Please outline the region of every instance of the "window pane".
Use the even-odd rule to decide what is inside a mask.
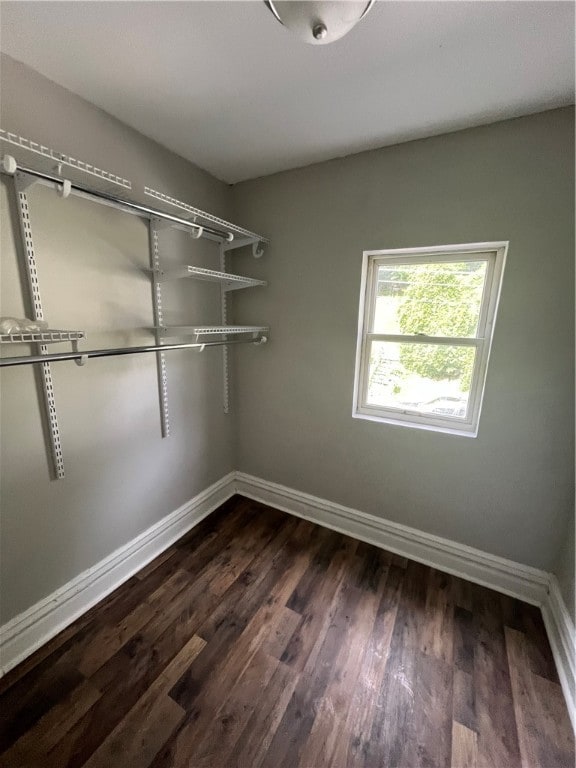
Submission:
[[[454,417],[462,419],[466,417],[472,375],[476,351],[475,347],[429,344],[373,341],[371,345],[367,399],[368,405],[412,411],[434,415]]]
[[[487,267],[487,262],[483,260],[476,261],[396,264],[378,266],[378,283],[373,332],[378,333],[411,335],[420,334],[435,336],[472,337],[476,336]]]

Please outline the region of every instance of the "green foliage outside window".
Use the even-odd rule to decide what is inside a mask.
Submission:
[[[430,336],[470,337],[475,335],[481,299],[484,274],[481,261],[464,263],[421,264],[404,272],[401,268],[385,276],[398,282],[393,286],[386,282],[379,291],[380,295],[395,295],[400,298],[397,315],[401,332],[406,335],[423,334]],[[469,348],[441,345],[415,344],[402,344],[400,359],[406,370],[432,380],[449,380],[461,378],[461,391],[469,391],[474,360]]]

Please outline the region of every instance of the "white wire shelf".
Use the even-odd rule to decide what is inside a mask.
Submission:
[[[53,160],[56,164],[68,167],[96,177],[108,183],[122,187],[131,191],[132,186],[130,181],[108,171],[102,169],[73,157],[56,151],[39,143],[0,128],[0,141],[3,141],[46,158],[51,164]]]
[[[266,332],[270,329],[265,326],[180,326],[158,327],[159,334],[163,337],[178,337],[190,335],[195,336],[226,335],[251,334],[257,334]]]
[[[163,282],[174,279],[189,278],[220,283],[225,291],[230,291],[244,288],[260,286],[264,286],[268,283],[264,281],[242,276],[195,266],[188,265],[161,272],[158,279]]]
[[[216,224],[235,234],[253,241],[263,243],[269,243],[268,239],[264,237],[225,220],[221,218],[208,213],[166,194],[145,186],[144,191],[145,194],[170,205],[185,211],[192,216],[194,221],[201,219],[198,223],[201,224],[205,222]]]
[[[4,344],[17,343],[39,343],[44,344],[71,341],[77,341],[85,338],[85,333],[81,331],[70,331],[49,329],[39,332],[29,332],[5,334],[0,335],[0,343]]]

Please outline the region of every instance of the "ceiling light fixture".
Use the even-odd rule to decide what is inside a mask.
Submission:
[[[305,42],[314,45],[323,45],[336,41],[348,33],[368,13],[375,0],[359,2],[344,0],[337,0],[318,2],[311,0],[264,0],[267,6],[279,22]]]

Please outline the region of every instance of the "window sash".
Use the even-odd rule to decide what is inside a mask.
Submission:
[[[383,334],[366,334],[363,344],[361,359],[360,392],[359,411],[374,415],[388,412],[404,416],[411,416],[418,422],[424,420],[428,423],[434,423],[440,425],[448,423],[464,427],[473,425],[480,403],[478,387],[481,380],[480,371],[484,354],[484,339],[468,339],[440,337],[424,337],[402,336]],[[382,406],[368,403],[368,390],[372,341],[386,341],[408,343],[446,344],[451,346],[474,347],[476,351],[466,412],[465,416],[436,415],[431,413],[405,408],[390,406]]]
[[[476,261],[486,261],[487,265],[480,306],[476,335],[475,337],[457,337],[461,338],[481,338],[485,336],[488,317],[490,289],[493,283],[496,258],[496,251],[480,251],[469,253],[465,252],[455,253],[449,255],[427,256],[420,256],[408,259],[404,257],[371,257],[369,264],[369,271],[367,282],[370,289],[367,305],[367,314],[365,318],[365,332],[373,332],[375,320],[376,302],[378,295],[378,275],[379,267],[391,264],[406,265],[437,263],[452,263]]]

